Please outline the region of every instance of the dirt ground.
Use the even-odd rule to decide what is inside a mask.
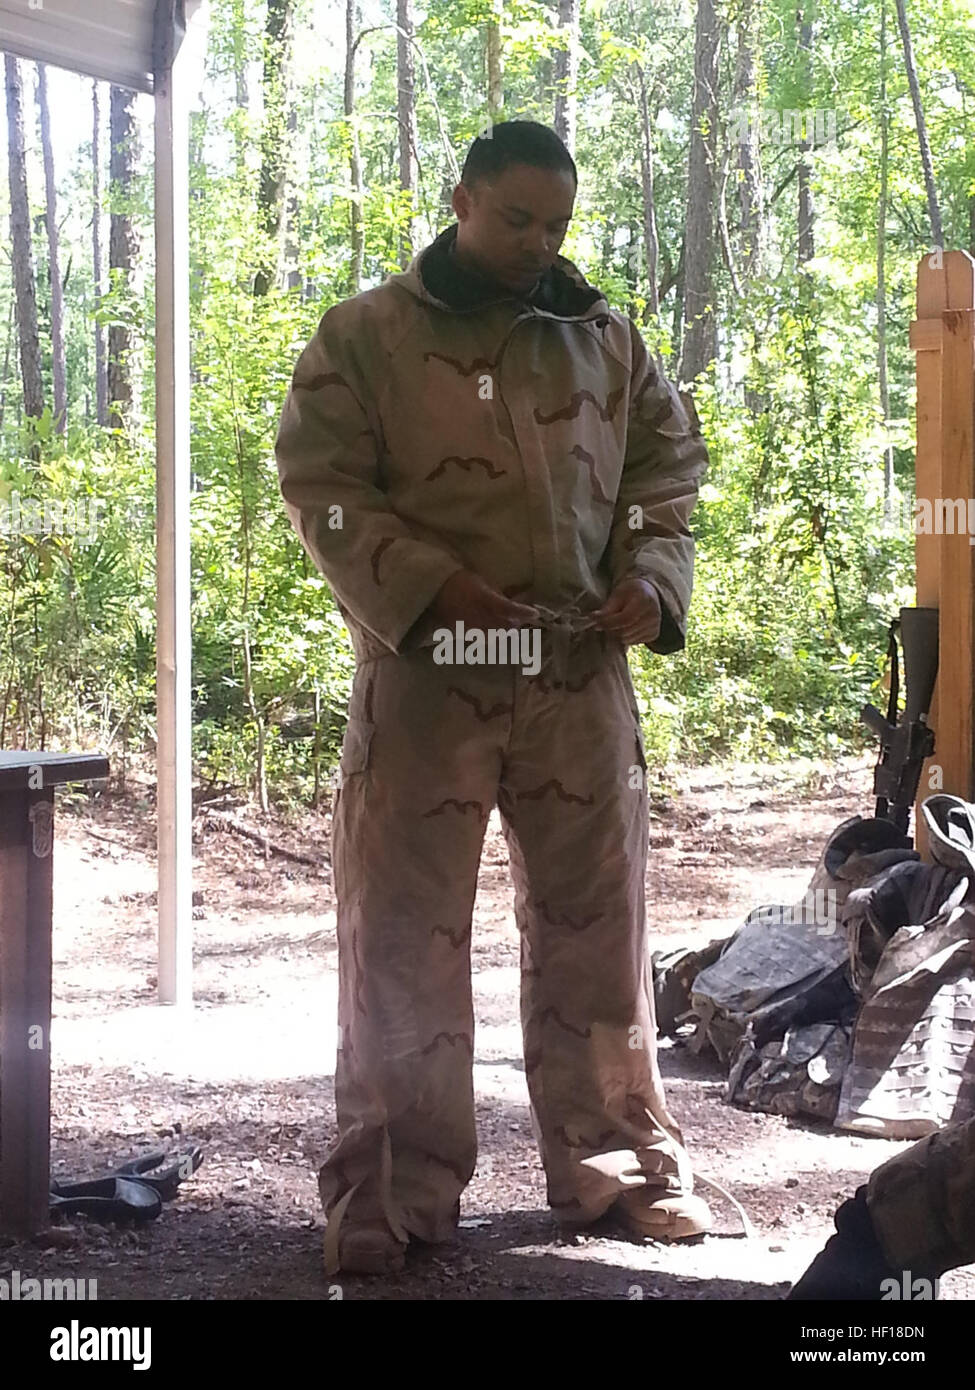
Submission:
[[[412,1254],[403,1275],[383,1281],[322,1274],[316,1169],[334,1132],[336,949],[326,814],[266,824],[273,840],[320,860],[321,868],[293,863],[199,817],[195,851],[195,1008],[186,1012],[155,1003],[154,825],[150,795],[136,791],[124,797],[75,795],[60,804],[55,866],[53,1160],[57,1177],[97,1176],[137,1153],[199,1141],[206,1161],[158,1220],[136,1230],[74,1218],[37,1243],[0,1248],[0,1275],[97,1278],[99,1298],[313,1300],[344,1298],[485,1300],[780,1299],[828,1235],[835,1206],[903,1143],[843,1135],[812,1123],[744,1112],[723,1104],[723,1076],[715,1060],[694,1057],[680,1044],[662,1046],[661,1063],[672,1108],[683,1128],[697,1171],[729,1188],[747,1210],[758,1235],[743,1241],[737,1216],[724,1200],[707,1192],[719,1221],[716,1232],[690,1245],[635,1244],[611,1226],[570,1243],[559,1240],[550,1221],[530,1120],[518,1026],[518,947],[503,839],[492,817],[481,868],[473,937],[477,1030],[475,1073],[481,1154],[455,1243]],[[647,888],[653,945],[699,944],[730,933],[746,911],[759,903],[797,900],[830,830],[847,815],[871,812],[867,762],[848,760],[838,765],[691,770],[654,800]],[[943,1299],[975,1298],[975,1266],[943,1277]]]

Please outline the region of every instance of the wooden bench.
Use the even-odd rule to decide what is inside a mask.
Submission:
[[[19,1236],[35,1235],[49,1225],[50,1149],[50,1032],[51,1019],[54,786],[107,777],[110,763],[103,756],[0,751],[0,1231]]]

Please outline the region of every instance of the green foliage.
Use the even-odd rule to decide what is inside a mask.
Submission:
[[[886,653],[886,623],[902,604],[913,602],[909,582],[913,552],[912,536],[887,524],[878,466],[882,442],[873,395],[868,332],[857,321],[852,293],[811,272],[793,289],[791,303],[752,306],[751,313],[773,325],[751,362],[746,384],[763,406],[756,414],[731,410],[714,386],[700,387],[695,397],[713,463],[694,520],[700,548],[687,650],[674,658],[637,657],[634,662],[653,744],[662,758],[716,754],[748,759],[827,752],[865,741],[857,717],[866,698],[875,698]],[[662,730],[654,730],[654,700],[666,700]]]
[[[651,765],[717,755],[752,759],[832,752],[864,740],[856,718],[864,698],[878,698],[889,616],[912,597],[912,537],[884,526],[883,453],[890,440],[900,492],[912,492],[914,364],[908,342],[917,260],[931,245],[916,133],[893,6],[887,1],[888,204],[885,221],[890,420],[882,420],[877,383],[876,243],[879,182],[879,0],[818,7],[810,60],[799,50],[795,5],[769,0],[755,6],[757,101],[764,108],[835,110],[839,140],[810,154],[816,259],[796,266],[796,146],[765,138],[760,153],[766,212],[764,264],[749,278],[744,264],[736,151],[731,130],[740,3],[723,8],[718,139],[728,242],[715,276],[720,358],[694,395],[713,461],[694,520],[700,546],[687,650],[671,658],[632,653]],[[326,783],[341,739],[353,664],[348,637],[327,586],[306,557],[280,503],[273,452],[277,422],[295,360],[326,308],[345,293],[350,271],[351,128],[343,113],[344,7],[334,0],[299,5],[290,123],[279,73],[264,101],[264,0],[212,0],[206,74],[191,122],[192,578],[196,770],[204,780],[305,802]],[[90,252],[91,147],[82,140],[61,179],[70,409],[67,435],[56,434],[49,408],[37,422],[21,418],[9,266],[0,265],[0,328],[9,324],[1,387],[0,496],[102,505],[92,538],[57,530],[0,537],[0,746],[57,741],[151,747],[154,731],[152,264],[131,283],[115,273],[96,311]],[[577,90],[580,197],[564,250],[640,327],[668,372],[680,351],[680,277],[693,80],[694,8],[689,0],[582,0]],[[442,0],[417,13],[416,97],[418,186],[414,200],[399,187],[395,7],[388,1],[362,21],[354,95],[363,170],[364,288],[400,267],[400,236],[414,219],[417,250],[451,220],[445,139],[459,162],[487,118],[485,26],[497,9],[489,0]],[[968,0],[917,0],[910,13],[948,246],[971,245],[975,200],[975,37]],[[516,0],[501,11],[505,116],[553,120],[557,7]],[[94,424],[94,324],[126,326],[137,350],[139,410],[124,434]],[[645,89],[651,136],[661,313],[651,315],[638,100]],[[292,170],[280,243],[261,207],[262,160]],[[124,203],[102,172],[104,212],[130,212],[151,245],[149,171]],[[48,330],[50,301],[39,168],[31,164],[42,335]],[[255,273],[279,257],[286,271],[265,295],[255,295]],[[78,102],[90,110],[90,87],[78,81]]]

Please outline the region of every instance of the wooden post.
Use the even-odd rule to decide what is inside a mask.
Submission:
[[[50,1158],[50,1104],[54,787],[63,782],[108,776],[109,763],[98,755],[0,752],[0,1232],[30,1236],[47,1228],[49,1216]]]
[[[178,13],[170,0],[163,26],[155,77],[156,417],[157,484],[157,787],[159,999],[162,1004],[192,1004],[192,732],[190,598],[190,342],[189,338],[188,57],[172,27]]]
[[[915,812],[926,797],[938,789],[971,800],[975,799],[975,539],[967,520],[975,511],[975,349],[975,262],[966,252],[936,252],[921,259],[917,276],[917,317],[910,327],[910,344],[916,353],[917,410],[916,499],[930,504],[931,534],[916,534],[916,604],[939,608],[940,645],[939,672],[931,714],[936,743],[935,755],[923,767]],[[916,815],[918,848],[928,857],[922,821]]]
[[[2,1075],[0,1079],[0,1145],[0,1226],[20,1235],[37,1232],[47,1226],[50,1176],[50,1082],[52,861],[50,851],[40,856],[34,850],[34,818],[39,812],[53,823],[53,788],[35,792],[22,789],[0,792],[0,939],[4,955],[0,972],[0,1045],[2,1049]]]

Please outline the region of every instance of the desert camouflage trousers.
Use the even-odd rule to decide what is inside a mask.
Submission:
[[[331,835],[339,953],[339,1046],[336,1074],[337,1137],[320,1170],[319,1187],[328,1222],[325,1247],[344,1219],[385,1219],[393,1230],[433,1242],[449,1238],[457,1222],[460,1194],[474,1173],[477,1153],[473,1084],[474,1025],[470,957],[472,914],[482,844],[490,812],[497,804],[509,850],[521,955],[521,1011],[525,1064],[533,1121],[555,1219],[570,1227],[598,1219],[625,1188],[648,1185],[689,1192],[693,1181],[679,1128],[667,1109],[658,1067],[645,926],[644,882],[648,831],[644,749],[624,647],[601,632],[589,630],[564,642],[544,633],[538,674],[526,674],[520,666],[436,665],[429,649],[368,660],[356,668]]]
[[[975,1118],[936,1131],[874,1170],[867,1185],[867,1202],[872,1222],[889,1265],[896,1270],[908,1270],[928,1278],[962,1265],[975,1262]]]

